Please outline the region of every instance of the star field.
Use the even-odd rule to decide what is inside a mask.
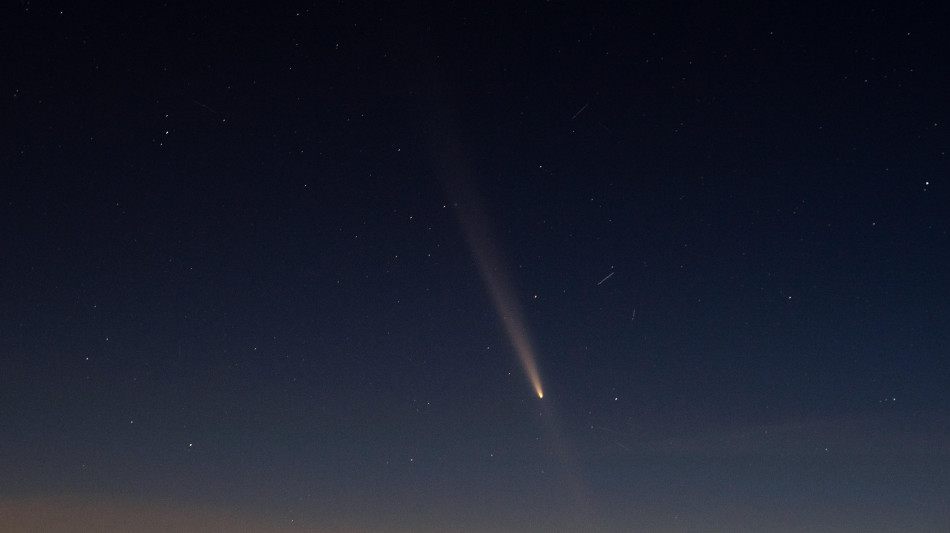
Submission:
[[[828,5],[612,5],[548,2],[418,7],[380,3],[78,6],[23,1],[3,8],[0,188],[0,523],[10,531],[109,531],[508,532],[945,531],[950,525],[950,348],[948,176],[946,8],[936,3]]]

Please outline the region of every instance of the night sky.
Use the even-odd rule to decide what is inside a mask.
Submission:
[[[3,6],[0,27],[0,532],[223,531],[342,533],[731,532],[947,532],[950,522],[950,16],[945,2],[854,3],[700,2],[527,2],[492,3],[271,2],[200,7],[188,2],[64,3],[20,1]]]

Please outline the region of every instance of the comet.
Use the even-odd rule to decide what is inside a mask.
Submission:
[[[475,262],[508,338],[531,386],[538,398],[544,398],[544,393],[536,356],[521,309],[508,275],[508,271],[492,236],[490,220],[485,214],[486,210],[482,207],[480,195],[476,191],[457,143],[452,140],[456,137],[448,132],[440,138],[441,142],[436,151],[439,155],[439,172],[448,196],[452,201],[458,219]]]
[[[469,236],[473,254],[479,267],[480,272],[508,337],[519,359],[527,378],[539,399],[544,396],[536,355],[529,336],[520,305],[514,297],[508,277],[498,258],[498,254],[493,245],[482,232],[486,224],[473,224],[469,216],[459,216],[464,226],[468,226],[466,232]]]

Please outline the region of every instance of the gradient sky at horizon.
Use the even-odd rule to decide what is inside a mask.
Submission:
[[[103,531],[504,532],[946,531],[950,525],[950,232],[947,7],[938,3],[837,5],[520,3],[413,7],[380,3],[301,3],[216,7],[179,3],[109,6],[22,2],[2,8],[0,193],[0,531]],[[531,344],[545,394],[539,400],[511,338]]]

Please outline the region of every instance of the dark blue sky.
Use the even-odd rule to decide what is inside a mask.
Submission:
[[[950,329],[948,147],[946,8],[938,3],[838,5],[589,5],[534,1],[501,7],[450,4],[424,8],[379,3],[281,4],[218,8],[178,4],[84,7],[22,1],[3,15],[0,248],[0,519],[18,531],[67,531],[65,523],[95,531],[224,530],[341,532],[510,531],[945,531],[950,525]],[[508,331],[531,343],[545,397],[537,398]]]

